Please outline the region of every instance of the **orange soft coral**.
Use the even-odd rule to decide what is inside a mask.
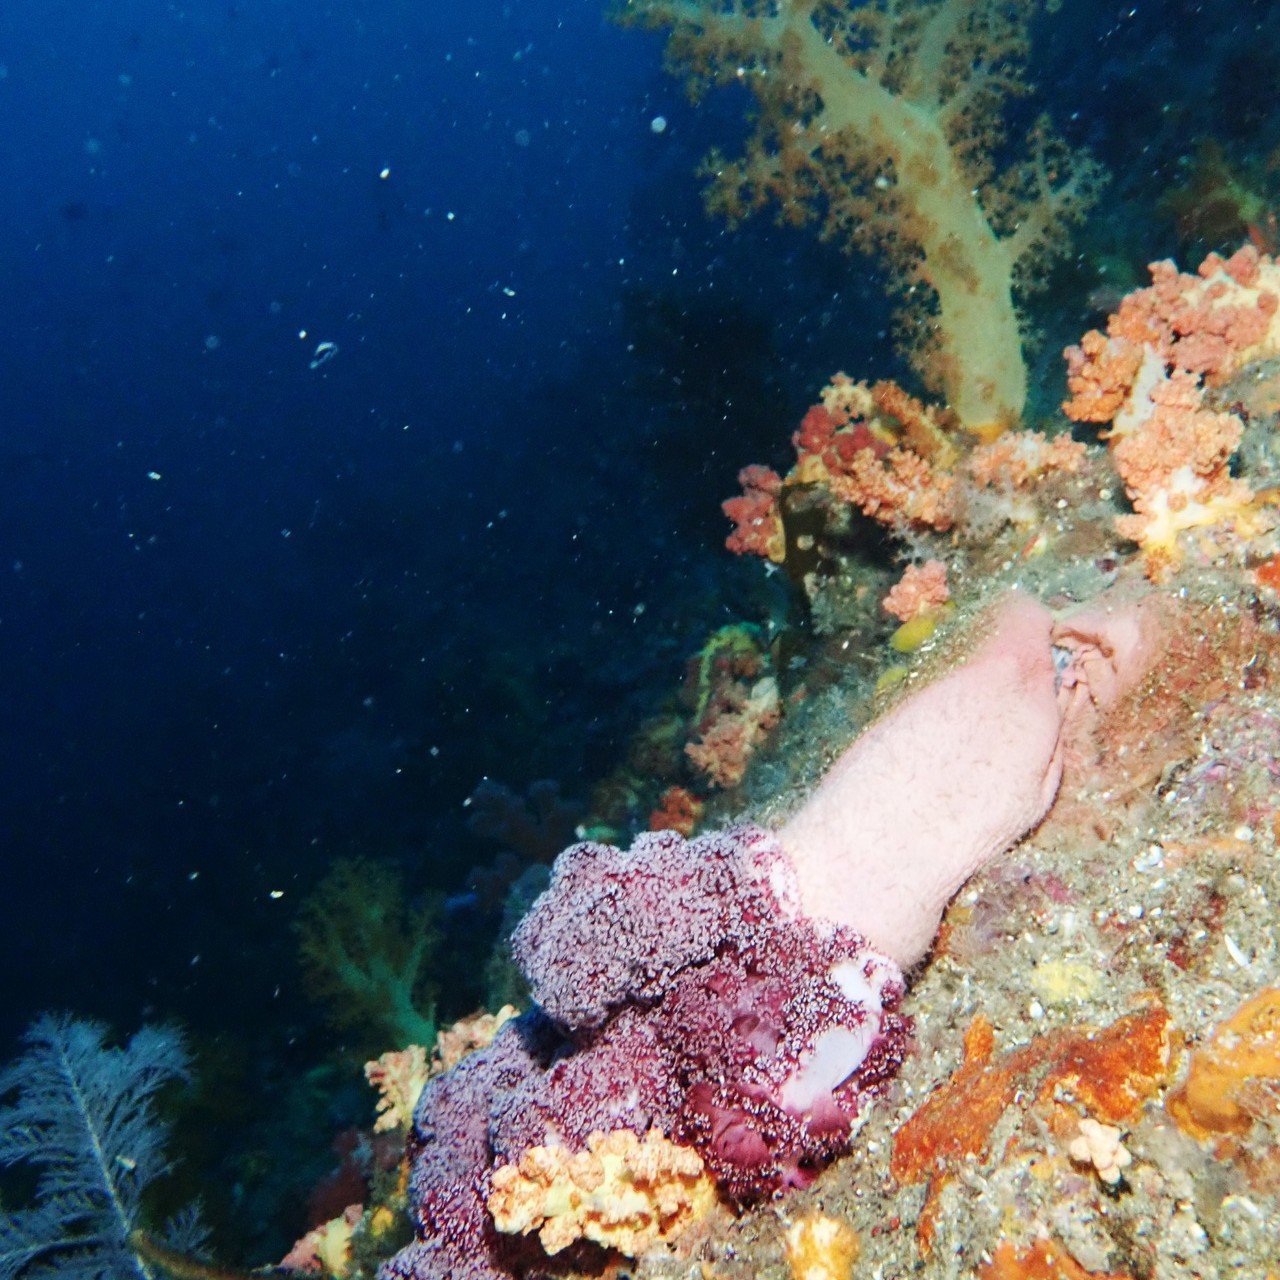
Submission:
[[[837,374],[821,394],[821,404],[810,409],[794,438],[799,461],[787,480],[798,483],[824,482],[837,498],[857,507],[865,515],[891,528],[947,531],[955,521],[954,479],[949,471],[959,454],[952,437],[956,423],[947,415],[913,397],[892,382],[883,380],[871,385]]]
[[[845,471],[830,478],[830,490],[840,499],[857,507],[865,515],[891,528],[911,527],[943,532],[951,528],[956,518],[953,476],[937,471],[919,455],[907,449],[894,448],[882,460],[870,448],[859,451],[849,463]]]
[[[708,718],[702,722],[698,739],[686,745],[686,754],[693,766],[715,785],[726,788],[735,786],[743,780],[749,761],[755,750],[781,719],[781,702],[776,680],[771,676],[764,676],[745,690],[727,691]]]
[[[1244,424],[1234,414],[1215,412],[1205,402],[1205,387],[1224,381],[1253,360],[1280,350],[1280,266],[1248,245],[1226,260],[1211,253],[1195,276],[1179,273],[1171,262],[1152,264],[1152,285],[1127,296],[1110,319],[1106,336],[1094,330],[1066,352],[1070,397],[1063,409],[1075,420],[1109,424],[1112,456],[1134,510],[1117,521],[1118,532],[1142,546],[1150,576],[1160,577],[1180,560],[1179,534],[1192,529],[1221,526],[1246,539],[1262,527],[1251,490],[1230,474],[1230,461],[1239,443]]]
[[[660,796],[658,805],[650,814],[648,826],[651,831],[674,830],[686,837],[691,836],[701,818],[704,805],[702,800],[685,787],[677,785],[666,788]]]
[[[967,460],[967,467],[974,482],[982,487],[1004,487],[1022,489],[1052,474],[1078,474],[1087,456],[1087,446],[1064,434],[1050,438],[1038,431],[1019,431],[1004,434],[995,442],[976,448]]]

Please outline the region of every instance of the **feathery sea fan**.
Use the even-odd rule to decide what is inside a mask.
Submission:
[[[26,1166],[36,1173],[34,1201],[28,1207],[0,1209],[0,1280],[153,1280],[154,1272],[130,1243],[137,1229],[144,1189],[171,1167],[165,1152],[167,1126],[155,1115],[154,1096],[167,1082],[189,1079],[188,1057],[176,1030],[143,1026],[123,1048],[105,1045],[106,1028],[94,1022],[47,1014],[38,1019],[25,1035],[26,1052],[0,1073],[0,1098],[13,1097],[0,1111],[0,1167]],[[177,1231],[165,1233],[180,1248],[197,1244],[194,1214],[183,1213]]]

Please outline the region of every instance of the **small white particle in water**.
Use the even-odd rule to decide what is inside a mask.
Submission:
[[[657,115],[650,121],[650,128],[652,133],[659,135],[665,132],[668,123],[665,117],[661,115]]]
[[[314,371],[336,357],[339,352],[338,344],[331,341],[322,341],[317,346],[309,363],[309,368]]]
[[[284,897],[284,891],[277,889],[269,891],[268,897],[274,900],[278,900]]]

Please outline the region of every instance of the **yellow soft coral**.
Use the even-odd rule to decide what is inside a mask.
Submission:
[[[435,906],[411,907],[398,871],[391,863],[366,860],[341,860],[334,864],[304,902],[293,925],[299,938],[299,956],[306,983],[312,994],[326,1001],[334,1024],[365,1033],[370,1039],[399,1047],[433,1044],[436,1036],[433,963],[437,939]]]
[[[697,1152],[674,1144],[654,1129],[642,1139],[628,1130],[589,1134],[586,1152],[571,1152],[561,1147],[535,1147],[527,1150],[516,1164],[502,1166],[494,1171],[488,1205],[498,1231],[510,1234],[537,1234],[545,1251],[552,1256],[582,1238],[635,1258],[658,1242],[668,1242],[715,1203],[715,1185]]]
[[[860,1252],[859,1236],[847,1223],[820,1213],[812,1213],[794,1223],[785,1234],[787,1258],[793,1280],[851,1280],[853,1269]]]
[[[451,1069],[468,1054],[489,1045],[500,1028],[519,1012],[509,1003],[494,1014],[481,1010],[437,1032],[435,1050],[430,1056],[422,1045],[409,1045],[404,1050],[387,1052],[364,1065],[366,1079],[379,1093],[374,1132],[408,1129],[419,1097],[429,1080]]]
[[[379,1093],[374,1132],[384,1132],[408,1128],[417,1102],[432,1073],[429,1066],[426,1050],[420,1045],[410,1045],[404,1050],[387,1052],[376,1059],[366,1063],[364,1068],[366,1079]]]
[[[771,204],[782,221],[816,225],[822,237],[848,248],[885,255],[899,274],[905,297],[931,299],[933,305],[911,325],[921,373],[970,429],[995,433],[1022,415],[1027,381],[1015,296],[1043,279],[1045,262],[1066,248],[1064,229],[1090,204],[1101,174],[1096,164],[1055,142],[1043,121],[1032,131],[1021,161],[998,171],[992,157],[1005,151],[1001,115],[1005,100],[1025,90],[1020,71],[1028,52],[1026,29],[1039,4],[981,0],[870,0],[861,4],[811,0],[624,0],[623,20],[671,31],[668,60],[686,73],[695,96],[713,85],[740,84],[757,99],[756,129],[739,160],[710,156],[707,206],[734,221]]]

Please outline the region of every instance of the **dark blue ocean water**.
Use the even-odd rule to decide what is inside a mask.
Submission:
[[[694,169],[708,146],[741,138],[743,102],[730,93],[694,110],[661,67],[661,40],[607,23],[594,0],[191,3],[6,0],[0,21],[0,707],[4,730],[0,791],[0,1041],[49,1005],[107,1017],[126,1029],[151,1016],[180,1016],[199,1031],[287,1039],[307,1023],[289,926],[299,899],[339,854],[394,858],[418,888],[454,893],[488,849],[465,831],[463,800],[485,775],[522,787],[544,777],[583,797],[712,626],[778,609],[778,584],[725,555],[719,506],[743,463],[784,460],[793,423],[832,371],[900,376],[878,269],[762,221],[732,233],[702,215]],[[1104,220],[1084,244],[1134,264],[1181,248],[1157,202],[1201,138],[1260,159],[1275,127],[1276,13],[1271,3],[1119,5],[1071,3],[1040,32],[1037,70],[1059,128],[1096,148],[1117,175]],[[1051,333],[1075,337],[1089,320],[1084,257],[1063,271],[1038,320]]]
[[[643,269],[636,266],[635,205],[659,178],[692,160],[649,130],[653,114],[680,110],[677,88],[660,76],[653,42],[604,24],[594,6],[382,4],[360,13],[288,2],[261,5],[24,3],[5,8],[1,82],[9,179],[3,186],[3,470],[6,909],[15,913],[1,933],[5,1032],[50,1001],[136,1018],[139,1002],[198,988],[208,1000],[249,960],[248,1003],[266,1002],[289,976],[261,963],[291,912],[267,892],[308,880],[335,850],[406,856],[456,882],[461,801],[480,777],[580,779],[595,718],[607,740],[621,722],[591,703],[592,685],[625,686],[652,639],[637,643],[635,610],[660,628],[678,562],[715,543],[717,499],[739,461],[736,450],[703,482],[702,431],[627,395],[627,290],[666,289],[672,272],[706,273],[705,226],[687,246],[668,230]],[[652,449],[658,429],[679,437],[703,508],[691,519],[654,484]],[[330,362],[310,367],[319,342],[338,344]],[[539,749],[547,723],[570,730]]]

